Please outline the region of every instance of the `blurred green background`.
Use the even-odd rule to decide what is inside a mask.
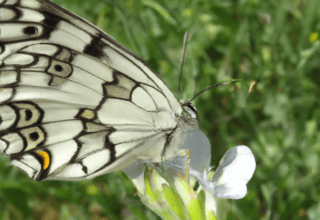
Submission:
[[[156,70],[173,91],[177,94],[183,35],[188,30],[190,34],[182,83],[183,97],[190,100],[197,92],[214,84],[240,78],[240,83],[211,90],[203,94],[194,101],[198,110],[200,127],[209,138],[212,146],[212,165],[217,166],[222,156],[229,148],[244,144],[251,148],[256,158],[257,168],[248,186],[248,195],[243,199],[229,202],[231,207],[227,219],[320,219],[320,175],[318,175],[320,150],[319,120],[320,116],[320,59],[318,34],[320,30],[320,0],[225,0],[221,1],[203,0],[166,1],[138,0],[109,1],[97,0],[55,0],[56,3],[97,25],[138,55]],[[121,172],[108,174],[88,181],[74,182],[47,181],[36,183],[11,166],[8,158],[0,155],[0,219],[113,219],[141,219],[150,220],[160,218],[142,205],[130,180]]]

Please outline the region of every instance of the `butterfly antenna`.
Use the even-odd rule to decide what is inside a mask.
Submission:
[[[185,103],[189,103],[199,96],[201,94],[206,91],[211,89],[214,88],[222,86],[230,85],[230,83],[228,82],[224,83],[222,83],[214,85],[208,88],[203,90],[198,93],[190,100]],[[233,83],[237,82],[237,80],[233,81],[235,82],[231,82]]]
[[[180,71],[179,82],[178,88],[179,96],[181,96],[181,87],[182,75],[184,62],[186,50],[187,43],[189,34],[187,30],[184,35],[183,48],[182,52],[181,65]]]

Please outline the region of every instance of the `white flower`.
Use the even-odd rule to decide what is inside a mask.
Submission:
[[[246,184],[248,183],[252,176],[256,167],[255,159],[250,149],[246,146],[237,146],[227,151],[227,152],[220,161],[219,166],[215,172],[212,181],[208,181],[207,172],[200,173],[200,172],[193,170],[191,166],[189,171],[191,175],[195,176],[204,189],[213,193],[216,197],[226,199],[240,199],[244,197],[247,193],[247,189]]]

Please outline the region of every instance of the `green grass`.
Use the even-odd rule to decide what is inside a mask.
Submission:
[[[320,121],[320,63],[319,42],[315,33],[320,33],[320,1],[314,0],[254,0],[240,1],[226,0],[222,1],[202,0],[171,1],[131,0],[124,1],[82,0],[54,0],[58,4],[96,24],[147,62],[156,71],[177,95],[178,81],[183,35],[188,30],[190,34],[182,83],[183,97],[190,100],[197,92],[214,84],[235,79],[241,80],[233,86],[227,86],[214,89],[203,94],[194,101],[198,110],[200,127],[209,138],[212,146],[212,165],[217,166],[224,153],[231,147],[244,144],[251,148],[256,158],[257,168],[248,186],[248,194],[244,199],[228,202],[233,206],[226,219],[316,219],[320,214],[320,177],[319,173],[320,139],[319,125]],[[10,166],[9,159],[1,155],[0,160],[0,219],[139,219],[159,219],[156,215],[142,205],[129,179],[122,173],[112,173],[90,180],[79,182],[46,181],[37,183],[29,179],[17,169]],[[257,83],[248,93],[251,82]]]

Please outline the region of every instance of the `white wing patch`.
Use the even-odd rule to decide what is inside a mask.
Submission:
[[[157,109],[161,109],[169,111],[171,111],[169,102],[168,101],[163,94],[159,92],[159,91],[148,85],[141,85],[141,87],[151,96],[149,97],[153,97],[153,101],[156,103],[157,107]]]
[[[102,123],[105,124],[135,124],[142,125],[151,126],[153,121],[151,114],[146,114],[146,111],[143,110],[137,106],[124,100],[116,99],[111,99],[111,98],[106,100],[103,104],[101,108],[98,112],[98,116]],[[121,114],[118,113],[121,112]]]
[[[113,69],[106,65],[102,63],[87,56],[79,54],[79,55],[76,56],[72,62],[73,65],[78,67],[78,68],[83,70],[90,74],[95,76],[100,79],[107,82],[111,82],[113,79],[112,72],[113,74]],[[90,79],[86,82],[91,83]]]
[[[51,33],[49,41],[53,43],[56,43],[61,44],[62,41],[64,46],[67,46],[67,44],[69,48],[78,51],[83,51],[87,45],[91,42],[92,38],[86,33],[79,29],[65,22],[61,21],[57,24],[56,30],[55,30]]]
[[[1,106],[0,107],[0,116],[2,120],[2,123],[0,125],[0,131],[5,130],[12,126],[16,119],[16,114],[14,110],[14,109],[9,106],[5,105]]]
[[[78,140],[82,143],[82,146],[77,156],[77,158],[83,158],[91,154],[89,153],[98,151],[104,148],[104,144],[106,143],[106,139],[108,135],[111,132],[107,131],[103,131],[94,133],[91,134],[87,134],[80,137],[79,138]]]
[[[23,150],[23,146],[24,146],[22,138],[16,133],[10,133],[12,134],[7,134],[3,136],[2,135],[1,149],[2,149],[1,153],[4,153],[4,151],[6,155],[10,155],[12,154],[21,152]],[[10,148],[8,148],[8,145],[10,145]]]
[[[148,111],[156,111],[157,109],[155,103],[148,93],[142,88],[140,87],[138,87],[134,89],[132,93],[132,100],[134,104]]]

